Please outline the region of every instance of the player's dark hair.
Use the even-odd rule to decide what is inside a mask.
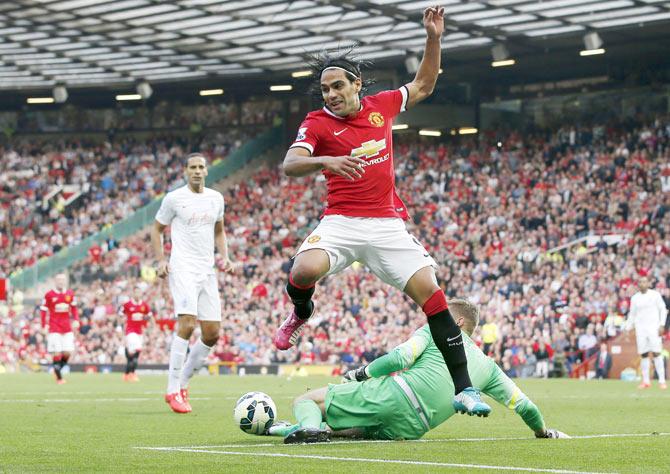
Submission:
[[[319,101],[323,101],[320,81],[323,71],[329,68],[334,67],[344,70],[346,78],[353,83],[357,78],[362,80],[361,95],[375,82],[372,78],[362,78],[362,69],[371,67],[373,63],[361,59],[356,53],[356,44],[347,48],[330,51],[324,50],[321,52],[310,56],[309,67],[312,72],[315,79],[309,92]]]
[[[188,163],[190,159],[195,157],[202,158],[204,159],[206,164],[208,164],[208,160],[206,156],[203,154],[198,152],[194,152],[187,155],[184,160],[184,168],[188,167]]]

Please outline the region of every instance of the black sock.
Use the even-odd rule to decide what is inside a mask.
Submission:
[[[455,394],[458,394],[466,388],[472,386],[467,369],[467,361],[464,348],[461,330],[456,324],[448,309],[437,313],[428,317],[428,321],[432,337],[435,343],[442,354],[452,378],[454,382]]]
[[[55,359],[53,362],[53,366],[54,372],[58,380],[60,380],[62,379],[61,368],[61,361],[60,359],[56,361]]]
[[[289,282],[287,283],[286,290],[294,305],[296,314],[301,319],[307,319],[311,316],[314,306],[311,298],[315,290],[314,286],[305,289],[296,287],[289,277]]]
[[[132,366],[131,358],[132,358],[126,347],[125,351],[125,355],[127,360],[125,371],[125,373],[126,375],[130,373],[131,371],[131,364]]]
[[[133,357],[132,359],[131,372],[135,372],[138,366],[138,362],[140,353],[138,352],[136,352]]]

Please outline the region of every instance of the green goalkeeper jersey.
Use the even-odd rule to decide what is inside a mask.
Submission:
[[[455,413],[452,404],[454,392],[453,381],[441,353],[433,341],[427,324],[415,332],[411,338],[388,353],[372,362],[367,369],[370,376],[379,377],[405,369],[400,375],[407,383],[416,396],[432,430]],[[487,357],[466,334],[462,332],[468,366],[468,370],[473,386],[500,403],[516,411],[534,432],[545,428],[542,416],[537,408],[491,358]]]

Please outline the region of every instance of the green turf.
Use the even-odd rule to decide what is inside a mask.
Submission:
[[[244,392],[258,390],[266,391],[276,401],[280,419],[290,418],[290,399],[308,388],[320,387],[334,380],[323,377],[285,379],[271,376],[198,376],[191,385],[193,413],[186,415],[172,414],[162,399],[165,377],[144,375],[139,384],[124,384],[119,375],[69,375],[67,385],[57,386],[48,374],[0,375],[0,472],[302,472],[474,472],[496,472],[465,467],[386,463],[363,461],[260,456],[255,453],[274,453],[382,460],[400,460],[458,464],[469,464],[599,472],[668,472],[670,468],[670,435],[560,440],[534,440],[519,417],[497,404],[489,419],[456,416],[425,437],[429,442],[360,443],[299,446],[283,446],[279,438],[257,437],[244,434],[232,422],[233,403]],[[655,384],[651,390],[638,392],[634,384],[616,381],[524,380],[518,383],[542,410],[548,425],[573,435],[669,433],[670,429],[670,393],[660,391]],[[136,447],[220,446],[229,444],[236,447],[206,448],[209,452],[148,451]],[[474,441],[448,441],[462,438],[524,438]],[[221,450],[248,454],[222,454]],[[254,447],[258,443],[274,445]]]

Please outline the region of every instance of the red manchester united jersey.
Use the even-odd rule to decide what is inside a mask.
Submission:
[[[386,91],[361,99],[361,110],[354,118],[338,117],[325,107],[318,111],[310,112],[300,126],[297,138],[290,148],[301,147],[309,150],[312,156],[356,156],[366,161],[365,172],[361,178],[352,181],[324,170],[323,173],[327,180],[328,202],[324,215],[336,214],[355,217],[392,217],[408,219],[406,207],[397,194],[395,187],[395,177],[393,160],[392,125],[393,119],[401,112],[405,110],[408,94],[407,88],[404,86],[397,90]]]
[[[72,290],[66,290],[62,292],[55,290],[51,290],[45,294],[40,310],[42,326],[45,326],[47,314],[48,315],[49,333],[59,333],[64,334],[72,331],[70,315],[76,320],[79,319],[76,299]]]
[[[136,302],[131,299],[122,306],[122,312],[126,319],[126,334],[134,333],[141,334],[144,328],[148,323],[147,319],[151,312],[148,304],[144,301]]]

